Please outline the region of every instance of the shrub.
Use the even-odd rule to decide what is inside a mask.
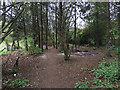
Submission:
[[[36,54],[34,55],[41,54],[42,53],[42,49],[37,46],[36,47],[32,45],[33,46],[29,46],[28,50],[28,54],[32,54],[30,55]]]

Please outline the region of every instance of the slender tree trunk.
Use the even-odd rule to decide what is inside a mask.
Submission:
[[[106,27],[107,25],[106,30],[107,28],[106,33],[106,50],[107,48],[106,56],[111,57],[111,56],[109,48],[111,42],[110,41],[110,32],[109,34],[110,26],[110,6],[109,2],[106,2],[106,15],[107,13],[106,17],[107,15],[106,20],[107,24]]]
[[[24,33],[25,45],[26,51],[28,51],[28,47],[27,38],[26,27],[24,17],[23,15],[23,21],[24,27],[23,31],[24,29]]]
[[[7,51],[11,50],[10,49],[9,45],[10,46],[8,43],[8,40],[6,40],[6,43]]]
[[[63,34],[63,26],[62,22],[63,24],[62,20],[62,16],[63,18],[62,13],[63,13],[62,6],[62,2],[60,2],[59,5],[60,10],[60,14],[59,17],[60,15],[59,19],[60,25],[59,24],[60,28],[60,50],[64,50],[64,41],[63,38],[64,40],[63,36],[64,32]]]
[[[96,33],[99,31],[98,24],[99,23],[98,20],[99,17],[97,16],[99,15],[98,10],[98,3],[100,2],[96,2],[95,5],[96,12],[95,17],[96,17],[95,26],[95,38],[96,46],[99,47],[99,38]]]
[[[48,51],[48,2],[46,5],[46,48]]]
[[[56,50],[58,48],[57,43],[57,4],[55,9],[56,11],[54,12],[56,12],[55,16],[56,28]]]
[[[43,53],[43,27],[42,14],[42,3],[41,1],[40,10],[40,16],[41,28],[41,47]]]
[[[35,7],[34,2],[31,2],[31,7],[32,19],[32,26],[33,34],[33,38],[34,46],[36,46],[36,32],[35,34],[36,28],[36,20],[35,11]]]
[[[77,50],[76,41],[76,5],[75,7],[75,15],[74,28],[75,28],[74,33],[74,40],[75,50]],[[76,3],[75,2],[75,4],[76,4]]]
[[[40,39],[40,29],[39,22],[39,18],[38,11],[39,11],[38,7],[38,3],[36,1],[36,14],[37,24],[36,22],[37,26],[37,30],[38,40],[38,46],[40,49],[41,45],[40,42],[41,44]]]
[[[19,49],[20,48],[19,41],[18,39],[17,41],[17,49]]]

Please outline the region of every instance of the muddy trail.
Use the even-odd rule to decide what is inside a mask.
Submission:
[[[87,54],[86,54],[82,52],[83,54],[77,52],[77,53],[75,52],[71,54],[71,60],[69,61],[64,61],[64,55],[54,48],[49,48],[49,50],[45,50],[44,53],[38,56],[29,55],[27,56],[20,56],[19,64],[18,69],[19,73],[21,73],[21,75],[17,77],[13,77],[13,75],[3,75],[4,78],[5,76],[4,80],[6,80],[9,78],[15,79],[18,78],[26,79],[30,80],[30,85],[27,87],[38,88],[74,88],[76,82],[78,81],[82,81],[86,82],[87,81],[92,82],[94,79],[95,75],[89,70],[85,70],[85,68],[87,68],[91,69],[94,67],[98,68],[98,63],[103,61],[102,59],[105,55],[105,51],[102,49],[93,50],[93,48],[87,47],[81,47],[78,49],[83,51],[87,50],[88,51]],[[7,67],[9,71],[13,65],[13,62],[14,64],[16,59],[19,55],[17,54],[13,54],[6,66],[6,69]],[[112,61],[115,56],[114,52],[113,54],[113,58],[107,59],[104,60],[111,61]],[[2,57],[3,61],[7,55],[3,55]],[[92,85],[91,87],[93,87]]]

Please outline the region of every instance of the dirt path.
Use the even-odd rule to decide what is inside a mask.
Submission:
[[[52,48],[52,49],[47,50],[49,51],[44,51],[44,54],[41,55],[36,57],[28,57],[28,59],[29,61],[29,58],[33,58],[34,62],[33,63],[28,65],[27,63],[30,63],[28,62],[27,61],[26,66],[30,66],[29,69],[25,69],[25,66],[22,66],[22,68],[20,68],[21,73],[22,71],[23,76],[23,77],[27,77],[28,81],[29,79],[32,85],[32,87],[48,88],[60,88],[64,86],[64,84],[60,76],[60,71],[59,66],[60,68],[60,63],[58,62],[61,62],[63,58],[63,56],[58,56],[57,54],[59,53],[58,50]],[[22,70],[24,69],[24,73]],[[20,63],[21,65],[23,64],[21,63]],[[28,72],[30,73],[27,73]]]
[[[19,78],[26,79],[30,80],[30,84],[32,85],[27,87],[38,88],[73,88],[76,82],[79,81],[93,81],[93,80],[95,76],[90,70],[84,70],[82,69],[88,68],[90,69],[94,67],[98,67],[98,63],[104,60],[102,60],[102,59],[105,54],[105,51],[100,49],[94,50],[92,49],[94,48],[86,47],[80,47],[79,50],[85,51],[83,50],[88,50],[88,53],[95,54],[93,55],[77,55],[74,53],[72,53],[71,60],[66,62],[62,59],[64,59],[64,55],[60,54],[60,52],[54,48],[49,48],[49,50],[45,50],[44,53],[38,56],[34,56],[30,55],[26,56],[20,56],[18,72],[22,74],[18,77],[14,77],[11,75],[6,78],[6,81],[8,78],[12,78],[14,79]],[[15,62],[15,61],[18,56],[18,54],[13,54],[6,67],[6,68],[11,69],[11,68]],[[2,59],[4,58],[5,59],[6,54]],[[110,59],[113,60],[114,57]],[[110,61],[109,59],[108,61]]]
[[[42,67],[43,69],[42,73],[40,70],[39,75],[40,79],[39,77],[40,80],[38,82],[38,86],[42,88],[46,88],[44,87],[48,88],[52,88],[50,87],[56,88],[60,87],[58,82],[60,82],[60,79],[58,73],[60,72],[57,70],[58,60],[56,53],[58,53],[56,49],[51,49],[47,51],[43,54],[48,58],[45,58],[43,62],[44,63]]]

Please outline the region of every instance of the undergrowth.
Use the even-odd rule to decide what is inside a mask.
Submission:
[[[28,50],[28,54],[34,55],[32,54],[37,55],[42,53],[42,49],[37,46],[36,47],[34,46],[29,46]]]
[[[12,51],[8,51],[5,49],[1,52],[0,53],[1,55],[8,54],[12,53],[10,52]]]
[[[118,88],[120,85],[119,86],[120,82],[119,84],[120,80],[120,74],[119,69],[120,71],[119,64],[120,64],[119,61],[115,60],[110,63],[111,62],[102,62],[99,64],[99,68],[95,68],[91,70],[96,76],[94,80],[93,81],[92,85],[95,85],[100,88],[104,87],[109,88]],[[77,82],[75,88],[87,88],[88,86],[88,85],[82,82],[78,82],[78,84]]]
[[[9,80],[5,82],[10,85],[8,86],[11,88],[13,88],[24,87],[28,85],[29,80],[27,80],[15,79],[13,82],[11,79],[7,79]]]

